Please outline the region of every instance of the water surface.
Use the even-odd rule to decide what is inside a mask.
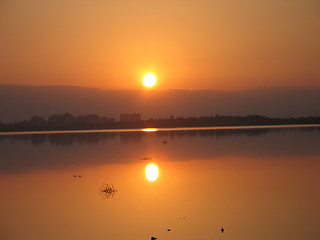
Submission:
[[[320,193],[319,189],[320,175],[320,127],[297,127],[292,128],[199,129],[190,131],[171,131],[143,132],[139,131],[121,132],[82,132],[78,133],[6,135],[0,135],[0,185],[1,189],[0,208],[0,239],[14,240],[71,239],[130,239],[134,240],[149,239],[154,236],[160,239],[235,239],[243,240],[266,239],[306,239],[313,240],[320,239]],[[151,162],[159,167],[159,178],[152,182],[146,179],[145,168]],[[115,192],[102,191],[106,186],[113,186]],[[221,227],[225,229],[224,233],[219,232]]]

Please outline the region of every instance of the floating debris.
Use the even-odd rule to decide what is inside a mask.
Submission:
[[[112,184],[111,185],[107,184],[103,184],[103,185],[100,189],[100,194],[101,192],[102,196],[104,199],[108,198],[112,197],[111,198],[113,197],[115,192],[117,192]]]
[[[140,159],[144,160],[151,160],[153,158],[149,157],[144,157]]]
[[[166,144],[167,142],[168,141],[163,141],[163,144]]]
[[[74,178],[81,178],[83,176],[81,175],[73,175]]]
[[[167,231],[171,231],[170,227],[169,229],[168,227]]]

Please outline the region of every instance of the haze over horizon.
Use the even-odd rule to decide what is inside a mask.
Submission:
[[[67,112],[74,115],[89,114],[98,114],[103,116],[119,118],[119,114],[125,112],[130,113],[137,112],[141,113],[143,119],[156,118],[167,118],[171,115],[176,117],[207,116],[218,114],[223,115],[240,115],[242,116],[256,114],[272,117],[298,117],[319,116],[320,110],[320,88],[300,87],[287,87],[259,88],[240,91],[221,91],[205,89],[199,90],[175,89],[145,91],[140,89],[132,90],[103,90],[95,88],[91,88],[70,86],[28,86],[0,85],[0,121],[5,123],[17,121],[28,120],[35,115],[46,117],[53,114],[61,114]]]

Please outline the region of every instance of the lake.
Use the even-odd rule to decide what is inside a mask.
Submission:
[[[303,239],[320,240],[320,126],[298,126],[294,127],[283,127],[187,129],[170,129],[146,131],[133,130],[129,131],[116,131],[60,132],[37,134],[0,134],[0,240],[85,240],[89,239],[98,240],[117,239],[148,240],[155,236],[160,240],[201,240],[206,239],[235,240],[299,240]]]

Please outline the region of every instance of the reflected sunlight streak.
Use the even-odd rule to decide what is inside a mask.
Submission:
[[[158,166],[152,163],[147,165],[145,171],[147,180],[150,181],[156,181],[158,178],[159,173]]]
[[[146,128],[141,130],[144,132],[155,132],[159,130],[156,128]]]

